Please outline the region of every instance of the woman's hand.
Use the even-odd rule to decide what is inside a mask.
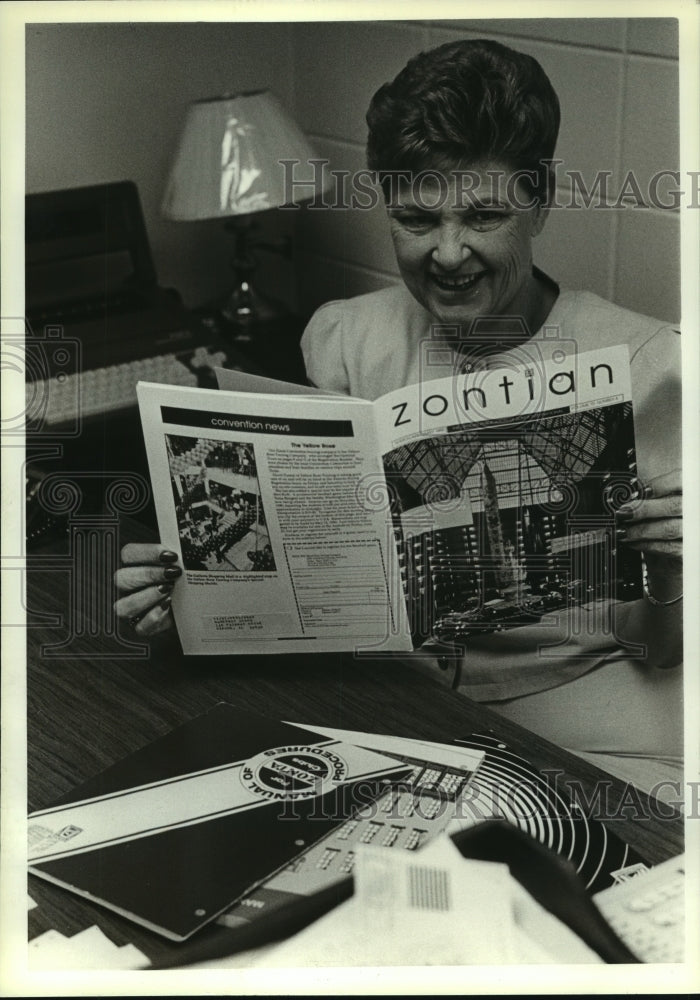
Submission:
[[[682,482],[680,469],[650,480],[641,500],[624,505],[616,514],[618,540],[630,547],[642,552],[647,565],[650,591],[658,600],[666,601],[678,596],[682,588],[682,556],[683,552],[682,509]]]
[[[121,554],[123,566],[115,574],[115,585],[120,596],[115,602],[114,607],[118,617],[129,622],[138,635],[153,636],[172,627],[173,621],[170,610],[171,594],[176,580],[182,573],[182,569],[175,565],[178,555],[159,544],[138,544],[130,543],[123,548]]]

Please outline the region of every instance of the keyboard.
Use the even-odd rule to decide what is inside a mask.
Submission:
[[[225,365],[226,359],[222,351],[211,355],[206,348],[199,347],[190,358],[188,366],[175,352],[75,373],[63,373],[47,379],[26,383],[27,407],[42,408],[41,416],[45,426],[56,426],[92,416],[116,412],[137,404],[136,385],[138,380],[195,387],[199,384],[197,370],[211,369],[214,365]]]
[[[627,873],[632,876],[594,895],[593,899],[608,922],[633,953],[644,963],[680,963],[684,961],[684,936],[685,874],[684,854],[643,871]],[[624,869],[617,875],[626,878]]]
[[[358,844],[371,844],[398,851],[416,851],[425,843],[445,830],[456,815],[465,826],[471,825],[470,821],[464,822],[464,809],[460,807],[460,797],[469,795],[474,771],[482,762],[477,754],[461,767],[434,763],[392,751],[391,756],[413,768],[398,786],[391,786],[375,801],[357,812],[355,816],[334,829],[297,856],[293,861],[256,886],[228,911],[218,918],[218,924],[234,927],[244,924],[298,896],[310,895],[326,888],[352,873]]]

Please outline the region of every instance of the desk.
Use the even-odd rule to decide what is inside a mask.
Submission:
[[[492,732],[541,769],[561,769],[563,786],[574,780],[590,800],[596,781],[608,781],[610,803],[622,802],[627,786],[587,763],[395,661],[354,660],[350,655],[226,657],[183,657],[173,633],[153,640],[147,657],[106,657],[104,635],[85,633],[74,638],[66,658],[48,655],[47,647],[65,640],[69,609],[69,574],[56,546],[29,560],[27,588],[28,634],[28,778],[30,811],[48,806],[56,797],[123,757],[221,701],[286,720],[434,740],[468,737],[472,732]],[[31,938],[52,927],[69,936],[95,923],[119,946],[132,940],[150,959],[164,961],[178,946],[38,878],[30,877],[30,891],[39,906],[28,914]],[[679,816],[663,819],[651,808],[640,818],[633,816],[608,821],[611,829],[653,863],[683,851],[683,822]],[[111,572],[92,579],[81,594],[94,605],[111,596]],[[121,526],[118,544],[144,538],[144,528],[134,522]],[[635,802],[648,802],[641,792]]]

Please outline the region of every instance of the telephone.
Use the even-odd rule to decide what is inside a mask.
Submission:
[[[631,877],[594,895],[594,902],[616,933],[642,961],[659,963],[680,962],[684,961],[685,941],[684,927],[685,881],[685,855],[682,854],[659,864],[649,870],[632,873]]]
[[[635,964],[641,961],[608,922],[586,891],[571,862],[543,845],[520,829],[503,820],[492,819],[454,834],[452,838],[463,857],[507,864],[513,877],[549,912],[560,920],[607,963]],[[301,896],[256,920],[233,927],[220,927],[206,939],[197,939],[164,963],[150,966],[154,969],[172,968],[227,956],[277,941],[299,931],[353,895],[353,877],[349,876],[308,896]]]

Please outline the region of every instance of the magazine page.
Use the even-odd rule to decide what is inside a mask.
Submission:
[[[378,428],[414,640],[433,637],[458,644],[474,635],[530,624],[557,609],[604,599],[628,600],[641,596],[640,554],[615,546],[614,509],[634,498],[635,450],[628,348],[623,346],[570,356],[558,351],[548,360],[534,348],[524,364],[495,367],[412,386],[384,396],[375,403]]]
[[[396,552],[383,509],[372,498],[384,475],[377,451],[372,404],[357,400],[231,392],[139,383],[138,397],[162,543],[179,554],[184,573],[173,594],[173,611],[184,653],[245,653],[346,651],[366,647],[390,651],[412,648],[399,584]]]
[[[219,390],[307,396],[311,395],[347,399],[346,395],[331,391],[322,390],[315,386],[279,380],[264,376],[257,375],[237,369],[229,369],[215,366],[213,370]]]

